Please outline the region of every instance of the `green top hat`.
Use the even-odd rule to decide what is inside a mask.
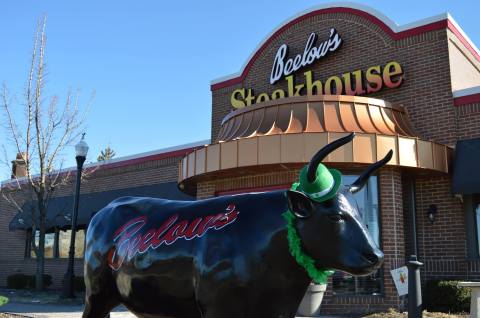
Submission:
[[[315,180],[313,182],[309,182],[307,176],[308,165],[302,168],[300,172],[298,188],[295,190],[304,192],[307,195],[313,200],[317,202],[323,202],[328,200],[335,196],[341,184],[341,174],[338,170],[334,169],[328,169],[327,167],[320,163],[317,167]]]

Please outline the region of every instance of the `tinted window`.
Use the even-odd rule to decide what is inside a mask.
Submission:
[[[358,209],[375,243],[380,247],[380,238],[378,196],[377,177],[373,176],[369,178],[368,182],[363,189],[354,195],[358,205]],[[333,294],[353,294],[376,295],[381,294],[382,276],[379,269],[376,272],[371,275],[363,277],[353,277],[352,275],[338,271],[336,271],[333,277]],[[343,175],[342,180],[344,185],[352,184],[358,176],[350,175]]]

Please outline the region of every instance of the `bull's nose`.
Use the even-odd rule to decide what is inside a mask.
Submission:
[[[379,263],[383,263],[384,257],[384,255],[382,251],[378,250],[376,253],[377,257],[378,257],[378,261]]]
[[[384,255],[383,254],[380,250],[377,250],[373,252],[363,253],[363,257],[373,264],[377,264],[383,262]]]

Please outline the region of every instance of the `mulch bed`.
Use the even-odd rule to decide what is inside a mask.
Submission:
[[[392,310],[388,312],[372,314],[364,317],[365,318],[406,318],[408,314],[404,313],[400,313]],[[467,314],[457,314],[435,313],[429,312],[423,311],[423,317],[428,318],[465,318],[470,316]],[[30,318],[27,316],[18,315],[14,314],[0,313],[0,318]]]
[[[65,299],[61,298],[58,291],[52,291],[38,292],[22,290],[0,289],[0,294],[8,297],[12,301],[28,303],[38,303],[42,304],[55,303],[71,304],[74,305],[83,303],[83,293],[78,293],[76,299]],[[401,313],[391,309],[387,312],[371,314],[361,318],[407,318],[407,312]],[[467,314],[451,314],[423,311],[423,318],[466,318],[470,316]],[[0,318],[28,318],[30,317],[16,314],[2,313],[0,311]]]
[[[390,311],[382,313],[370,314],[372,315],[365,316],[362,318],[404,318],[408,317],[407,312],[401,313],[391,309]],[[451,314],[435,312],[430,312],[424,311],[423,313],[423,317],[426,318],[465,318],[469,317],[469,314],[465,313],[466,314]]]

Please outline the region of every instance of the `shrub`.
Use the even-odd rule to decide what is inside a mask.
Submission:
[[[28,279],[27,275],[21,274],[14,274],[7,277],[7,287],[13,289],[27,289]]]
[[[423,294],[425,308],[429,311],[452,312],[456,313],[459,312],[468,312],[469,310],[471,289],[458,286],[458,281],[451,281],[433,280],[427,282]]]
[[[82,276],[75,276],[74,279],[74,290],[77,292],[84,292],[85,290],[85,286],[84,277]]]
[[[74,276],[73,285],[74,291],[79,292],[84,292],[86,288],[85,289],[84,277],[82,276]],[[64,279],[62,279],[62,285],[64,285]]]
[[[15,274],[7,277],[7,286],[8,288],[17,289],[34,289],[35,287],[35,275]],[[43,278],[44,287],[49,287],[52,283],[52,279],[51,275],[45,274],[44,273]]]
[[[27,275],[28,279],[27,288],[30,289],[34,289],[35,287],[35,275]],[[43,276],[43,281],[44,287],[48,287],[52,285],[52,279],[51,275],[45,274]]]

